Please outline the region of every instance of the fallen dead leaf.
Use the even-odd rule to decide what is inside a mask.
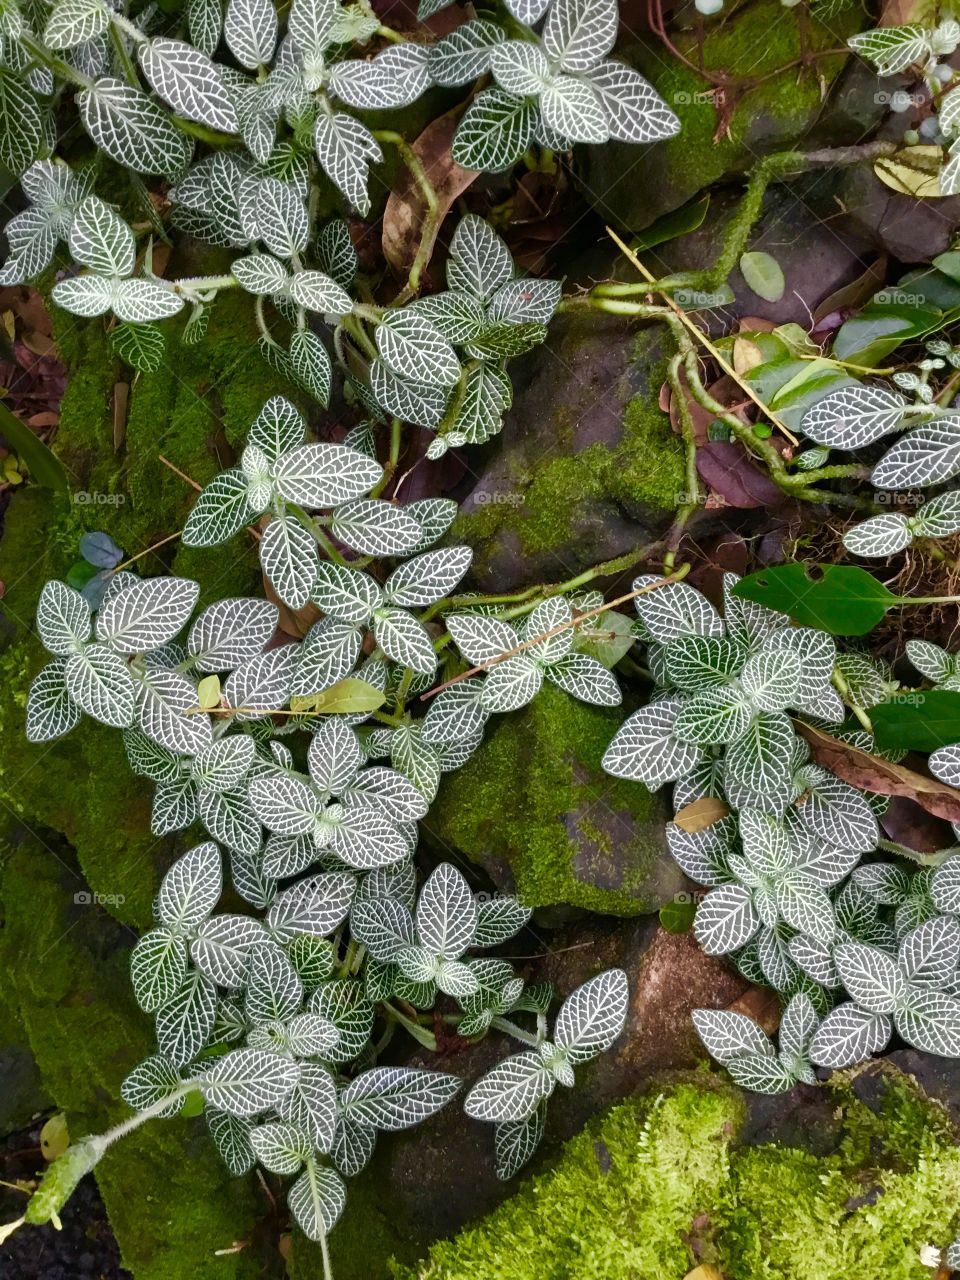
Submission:
[[[674,823],[683,830],[691,834],[704,830],[730,813],[730,809],[722,799],[707,796],[694,801],[678,810],[673,819]]]
[[[778,994],[770,988],[750,987],[745,993],[727,1007],[729,1012],[742,1013],[756,1021],[766,1033],[772,1035],[778,1028],[780,1021],[780,1002]]]
[[[960,792],[944,783],[899,764],[884,760],[802,722],[794,721],[797,732],[809,743],[814,760],[843,780],[860,789],[885,795],[900,796],[913,800],[929,813],[952,822],[960,822]]]
[[[682,1280],[726,1280],[719,1269],[711,1264],[700,1264],[686,1275]]]
[[[454,202],[476,179],[478,172],[462,168],[453,161],[450,151],[452,140],[460,115],[459,108],[430,123],[411,146],[436,194],[439,205],[439,216],[431,231],[426,261],[430,261],[435,241],[444,217]],[[385,257],[396,272],[405,276],[413,265],[422,241],[426,208],[420,190],[412,174],[405,167],[397,187],[388,197],[383,220],[382,245]]]
[[[738,375],[743,376],[751,370],[764,362],[764,356],[759,346],[745,337],[736,337],[733,344],[733,364],[735,371]]]

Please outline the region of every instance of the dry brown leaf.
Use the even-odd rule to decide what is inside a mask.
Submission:
[[[478,175],[476,171],[463,169],[453,161],[450,151],[453,135],[459,121],[460,107],[433,121],[410,146],[419,160],[437,196],[440,213],[432,231],[427,258],[429,262],[440,225],[453,203],[474,181]],[[408,273],[420,248],[426,209],[419,189],[411,173],[404,168],[397,187],[388,197],[383,220],[382,245],[384,254],[393,269],[403,276]]]
[[[763,353],[757,344],[744,337],[738,337],[734,339],[733,350],[733,364],[735,370],[741,377],[760,364],[764,362],[764,357]]]
[[[675,824],[685,831],[692,834],[704,830],[730,813],[730,809],[722,799],[707,796],[699,799],[681,808],[674,816],[673,820]]]
[[[809,743],[814,760],[843,780],[860,789],[885,795],[900,796],[913,800],[929,813],[952,822],[960,822],[960,791],[907,767],[884,760],[802,722],[795,722],[796,731]]]
[[[887,265],[887,257],[881,256],[870,265],[853,281],[832,292],[823,299],[813,311],[813,319],[817,324],[834,312],[844,309],[855,309],[865,304],[882,285],[886,277]]]
[[[776,322],[761,317],[753,316],[744,316],[739,319],[737,329],[738,333],[753,332],[773,332],[777,326]]]
[[[726,1280],[719,1269],[711,1264],[700,1264],[686,1275],[682,1280]]]
[[[727,1007],[729,1012],[741,1013],[755,1020],[767,1034],[772,1035],[778,1028],[780,1021],[780,998],[774,990],[764,987],[750,987],[744,994]]]
[[[51,337],[45,334],[34,331],[23,333],[21,340],[30,351],[40,356],[51,356],[56,354],[56,347]]]

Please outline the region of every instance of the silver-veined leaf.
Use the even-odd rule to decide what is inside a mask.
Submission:
[[[113,77],[102,77],[76,96],[84,127],[96,145],[118,163],[145,174],[176,174],[185,167],[189,159],[191,148],[190,140],[175,127],[159,106],[143,91]]]

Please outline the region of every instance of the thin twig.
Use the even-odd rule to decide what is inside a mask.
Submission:
[[[174,540],[179,538],[182,534],[182,530],[160,540],[149,547],[113,568],[111,572],[116,573],[124,569],[152,552]]]
[[[640,261],[636,254],[620,238],[611,228],[607,227],[607,232],[628,259],[651,285],[653,290],[661,294],[670,308],[689,331],[764,414],[792,444],[799,447],[799,440],[757,394],[753,388],[740,376],[715,345],[698,327],[668,293],[659,288],[656,279]]]
[[[671,574],[657,581],[623,595],[601,606],[577,615],[566,622],[538,635],[483,663],[475,666],[422,694],[419,701],[425,701],[453,685],[523,652],[567,630],[575,627],[620,605],[685,577],[691,566],[687,564]]]
[[[163,454],[158,455],[160,463],[161,462],[198,492],[202,492],[202,486],[167,459]]]

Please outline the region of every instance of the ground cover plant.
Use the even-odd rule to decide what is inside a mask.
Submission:
[[[9,351],[2,412],[5,544],[35,497],[50,505],[10,568],[3,862],[14,885],[25,832],[67,836],[105,909],[124,924],[134,1025],[154,1024],[147,1050],[112,1061],[107,1124],[62,1125],[43,1176],[17,1177],[1,1250],[60,1226],[85,1175],[101,1179],[165,1121],[198,1120],[230,1179],[269,1201],[272,1275],[293,1230],[296,1275],[402,1274],[474,1210],[421,1237],[391,1221],[388,1245],[337,1247],[357,1204],[395,1194],[406,1131],[423,1124],[449,1158],[487,1122],[486,1160],[500,1182],[556,1168],[559,1141],[669,1066],[712,1060],[716,1087],[810,1098],[902,1059],[960,1061],[960,339],[957,20],[919,5],[865,16],[843,4],[647,7],[642,19],[611,0],[513,0],[478,10],[424,0],[417,13],[325,0],[191,0],[186,4],[0,3],[0,163],[9,175],[0,303]],[[910,1210],[903,1266],[955,1265],[960,1222]],[[60,759],[111,798],[96,822],[52,820]],[[694,1223],[652,1265],[745,1268]],[[671,1043],[657,1046],[646,946],[668,950]],[[866,132],[826,129],[820,100],[855,75]],[[44,1023],[24,993],[10,1007],[49,1083],[55,1068],[36,1048]],[[254,1231],[206,1241],[200,1249],[254,1267]],[[786,35],[756,71],[748,22]],[[124,863],[124,896],[98,890],[120,874],[88,852],[99,841]],[[640,941],[624,917],[659,911],[658,942]],[[758,153],[745,123],[760,111],[776,123]],[[904,244],[889,205],[924,230]],[[8,889],[12,939],[26,917]],[[149,518],[124,510],[126,484]]]

